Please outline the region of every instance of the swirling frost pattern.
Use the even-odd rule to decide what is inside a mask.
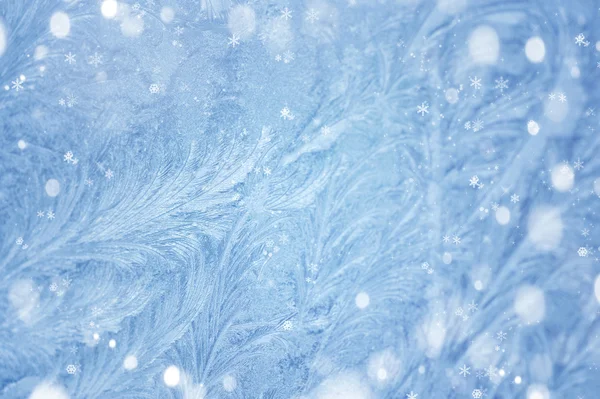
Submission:
[[[5,0],[0,3],[0,161],[0,391],[3,398],[57,399],[160,398],[432,399],[437,398],[596,398],[600,389],[600,161],[599,116],[600,36],[598,3],[591,0],[307,0],[303,1],[239,0]]]

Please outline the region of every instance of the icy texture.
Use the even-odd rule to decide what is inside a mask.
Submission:
[[[0,397],[42,399],[187,398],[443,399],[448,398],[596,398],[600,389],[600,152],[599,123],[600,30],[597,2],[590,0],[309,0],[303,1],[171,0],[105,0],[1,0],[0,15]]]

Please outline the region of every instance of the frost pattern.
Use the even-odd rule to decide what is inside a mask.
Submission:
[[[530,399],[594,397],[600,390],[600,271],[599,262],[600,146],[597,115],[600,36],[593,2],[478,1],[452,0],[237,2],[227,0],[171,1],[142,0],[133,3],[89,0],[73,1],[0,1],[0,142],[0,396],[7,398],[247,398],[390,399],[526,397]]]

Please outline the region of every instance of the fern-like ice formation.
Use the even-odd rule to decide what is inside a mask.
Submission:
[[[598,131],[600,32],[595,21],[597,6],[592,1],[458,0],[233,1],[7,0],[0,2],[0,143],[0,397],[33,399],[184,398],[338,399],[513,398],[593,398],[600,390],[600,269],[599,263],[600,145]]]

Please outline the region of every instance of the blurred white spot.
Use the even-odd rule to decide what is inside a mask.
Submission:
[[[56,197],[59,194],[60,190],[60,183],[55,179],[50,179],[46,182],[45,186],[45,190],[48,196],[52,197]]]
[[[19,140],[18,143],[18,148],[22,150],[23,150],[27,147],[27,143],[23,140]]]
[[[358,308],[363,309],[367,307],[370,303],[370,298],[368,294],[364,292],[361,292],[356,295],[355,299],[355,303]]]
[[[180,369],[173,365],[168,367],[167,367],[163,374],[163,380],[165,384],[169,387],[174,387],[178,385],[180,381]]]
[[[33,285],[32,281],[28,280],[17,280],[11,287],[8,294],[8,299],[17,312],[19,319],[25,322],[29,322],[31,319],[33,311],[39,305],[39,292]]]
[[[114,339],[110,339],[112,340],[109,340],[109,344],[108,344],[110,348],[115,348],[116,346],[116,341]]]
[[[499,224],[504,225],[508,224],[510,220],[510,213],[509,209],[503,206],[500,206],[496,211],[496,219]]]
[[[600,303],[600,273],[596,278],[594,286],[594,290],[597,301]]]
[[[575,66],[572,66],[570,70],[571,77],[577,79],[580,77],[580,71],[579,67]]]
[[[537,384],[533,384],[528,387],[527,392],[527,399],[550,399],[550,393],[545,385]]]
[[[600,51],[600,41],[597,41],[596,43],[596,47],[595,45],[597,51]]]
[[[499,372],[499,376],[504,377],[506,373],[504,369],[500,369]]]
[[[458,90],[454,88],[451,88],[446,90],[445,95],[446,100],[451,104],[455,104],[459,99],[459,94]]]
[[[160,17],[163,22],[167,24],[172,22],[175,16],[175,14],[174,10],[170,7],[163,7],[160,13]]]
[[[439,10],[447,14],[455,14],[461,12],[465,8],[467,4],[467,0],[438,0],[437,5]]]
[[[256,15],[254,10],[249,5],[237,5],[230,10],[228,18],[228,27],[231,33],[243,40],[252,36],[256,28]]]
[[[124,360],[123,365],[124,368],[128,370],[133,370],[133,369],[137,368],[138,364],[137,358],[136,357],[132,355],[128,355]]]
[[[523,379],[519,376],[516,376],[514,379],[515,384],[521,384],[522,380]]]
[[[382,351],[375,353],[369,357],[367,369],[367,374],[370,379],[380,384],[393,381],[401,372],[401,363],[399,359],[391,349],[386,349]]]
[[[499,56],[500,45],[498,36],[495,30],[489,26],[479,26],[473,31],[469,37],[468,44],[470,57],[475,63],[482,64],[495,64]]]
[[[67,392],[62,386],[53,384],[49,382],[43,382],[36,386],[30,395],[28,399],[69,399],[69,396]]]
[[[543,61],[545,57],[545,43],[540,37],[536,36],[529,39],[526,43],[525,50],[526,56],[530,62],[535,63],[539,63]]]
[[[554,166],[552,170],[551,175],[552,183],[554,187],[557,191],[564,192],[569,191],[573,187],[574,181],[574,172],[570,165],[565,163]]]
[[[49,48],[44,45],[39,45],[35,48],[34,53],[34,59],[36,60],[40,60],[44,59],[47,55],[49,50],[47,49]]]
[[[526,285],[519,288],[515,296],[514,307],[515,312],[524,323],[533,323],[542,321],[545,315],[545,299],[543,291],[539,287],[528,285]]]
[[[316,399],[372,399],[373,397],[367,384],[366,385],[356,373],[346,373],[330,377],[322,382],[313,395],[307,395],[311,398]]]
[[[102,3],[101,8],[101,12],[104,17],[108,19],[110,19],[114,18],[117,14],[118,8],[118,4],[116,0],[104,0]]]
[[[476,280],[474,283],[474,287],[477,291],[481,291],[483,288],[483,282],[480,280]]]
[[[99,341],[100,339],[100,335],[97,333],[93,333],[93,338],[95,341]]]
[[[449,252],[445,252],[442,257],[442,260],[445,265],[446,263],[446,265],[451,263],[453,258],[451,254]]]
[[[562,239],[563,231],[563,223],[561,219],[560,211],[558,209],[549,207],[541,207],[533,210],[530,215],[528,221],[528,237],[539,250],[548,251],[557,248]]]
[[[226,375],[223,379],[222,384],[223,382],[223,388],[228,392],[232,392],[236,389],[237,385],[237,382],[234,376],[230,375]]]
[[[1,57],[4,53],[6,49],[7,45],[7,38],[6,29],[2,21],[0,19],[0,55]]]
[[[260,24],[263,26],[262,35],[262,39],[269,50],[273,53],[279,53],[288,50],[294,37],[289,21],[283,18],[276,17],[269,20],[264,24]]]
[[[600,196],[600,178],[596,178],[594,182],[594,191],[596,195]]]
[[[540,130],[539,124],[535,121],[534,120],[530,120],[527,125],[527,129],[529,134],[534,136],[538,134]]]
[[[418,369],[418,371],[420,374],[424,374],[425,372],[425,367],[422,365],[420,365]]]
[[[69,34],[70,30],[70,20],[68,15],[63,12],[59,11],[54,13],[51,17],[50,22],[50,30],[53,35],[58,38],[64,38]]]
[[[549,119],[554,122],[561,122],[568,116],[570,107],[568,101],[562,102],[556,99],[555,100],[551,100],[547,99],[544,104],[544,115]]]

